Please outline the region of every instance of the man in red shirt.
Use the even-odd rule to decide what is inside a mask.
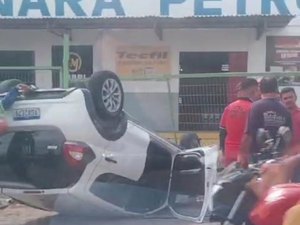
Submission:
[[[294,88],[290,87],[286,87],[281,90],[280,94],[281,100],[284,104],[291,114],[292,118],[292,122],[293,136],[291,142],[290,150],[287,154],[296,154],[300,152],[300,151],[296,149],[299,148],[300,144],[300,109],[297,105],[296,103],[297,99],[297,96]]]
[[[233,162],[237,161],[239,153],[241,140],[245,129],[248,117],[248,114],[251,108],[252,102],[259,99],[260,95],[258,86],[258,82],[252,78],[247,78],[239,84],[238,89],[238,99],[227,106],[224,111],[222,117],[220,125],[220,148],[224,154],[223,161],[224,166],[226,166]]]

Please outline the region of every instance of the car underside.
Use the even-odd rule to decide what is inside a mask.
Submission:
[[[95,76],[101,91],[92,88],[76,88],[64,89],[36,90],[27,96],[20,97],[6,114],[6,119],[9,125],[9,130],[0,137],[0,186],[2,193],[33,207],[69,214],[81,208],[80,213],[102,215],[119,213],[123,214],[142,215],[151,214],[166,208],[170,208],[173,214],[178,217],[197,221],[201,221],[209,204],[209,198],[216,173],[216,147],[200,147],[193,149],[184,150],[160,137],[154,133],[129,120],[123,109],[123,99],[118,99],[119,94],[123,94],[119,81],[112,85],[112,77],[110,73]],[[196,205],[197,211],[189,214],[183,210],[188,205]],[[106,102],[107,96],[113,96],[116,90],[116,99]],[[109,95],[106,90],[114,90]],[[103,100],[100,104],[99,98]],[[111,85],[111,89],[106,86]]]

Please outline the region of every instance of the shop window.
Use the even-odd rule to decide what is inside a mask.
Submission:
[[[220,121],[223,111],[227,104],[235,100],[236,98],[236,93],[235,89],[237,84],[241,81],[242,77],[222,77],[221,73],[228,72],[247,72],[247,53],[245,52],[230,53],[226,52],[182,52],[180,55],[180,74],[187,74],[210,73],[220,73],[220,76],[205,77],[197,78],[180,78],[179,99],[179,130],[186,131],[211,130],[218,130]]]

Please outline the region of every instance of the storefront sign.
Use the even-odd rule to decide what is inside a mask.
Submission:
[[[71,78],[72,79],[84,79],[90,77],[93,72],[93,51],[92,46],[70,46],[69,66],[69,70]],[[63,53],[61,52],[63,51],[63,47],[61,46],[57,46],[59,52]]]
[[[190,16],[213,15],[251,15],[266,14],[264,15],[277,14],[283,15],[290,14],[299,14],[300,8],[300,0],[0,0],[0,17],[28,17],[32,18],[45,17],[105,17],[126,16],[130,17],[147,16],[164,16],[179,17]]]
[[[268,71],[279,72],[285,72],[300,71],[300,37],[268,37],[267,40],[267,69]]]
[[[285,36],[281,37],[267,37],[267,47],[266,70],[272,72],[296,72],[300,71],[300,37],[290,37]],[[279,79],[279,84],[283,86],[289,85],[298,86],[300,85],[300,78],[291,76],[284,76]]]
[[[84,79],[90,77],[93,72],[93,47],[91,46],[70,46],[69,67],[69,71],[71,80],[79,80]],[[63,58],[63,46],[52,46],[52,65],[55,66],[62,66]],[[60,84],[59,83],[59,78],[57,72],[58,71],[53,71],[53,83],[56,85]]]
[[[133,75],[154,74],[171,74],[170,57],[169,48],[165,47],[135,46],[123,46],[118,48],[115,55],[117,72],[120,75]]]

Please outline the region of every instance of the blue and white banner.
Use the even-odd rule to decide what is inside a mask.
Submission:
[[[293,14],[298,15],[300,12],[300,0],[0,0],[0,17],[26,17],[30,18],[51,17],[85,17],[89,18],[98,17],[132,17],[155,16],[184,17],[193,16],[211,16],[240,15],[282,15]]]

